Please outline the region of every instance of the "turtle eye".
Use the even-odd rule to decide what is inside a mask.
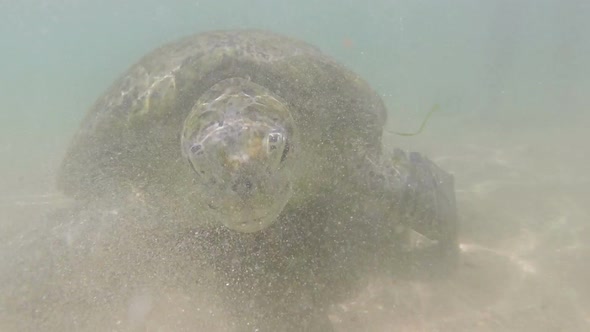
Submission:
[[[280,160],[281,164],[286,158],[290,148],[289,142],[287,138],[283,133],[279,132],[272,132],[268,134],[267,141],[267,154],[280,153],[281,155]]]
[[[277,132],[273,132],[268,134],[268,139],[267,137],[268,145],[268,153],[272,153],[274,151],[281,149],[284,145],[284,143],[285,139],[282,133]]]
[[[202,145],[198,144],[194,144],[196,145],[191,146],[190,150],[193,155],[201,155],[203,152]]]

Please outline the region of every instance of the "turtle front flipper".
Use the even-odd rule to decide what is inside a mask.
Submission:
[[[405,173],[403,190],[400,196],[401,200],[396,204],[400,223],[405,226],[405,255],[410,267],[409,272],[419,277],[434,277],[446,275],[454,270],[458,260],[459,249],[458,244],[458,230],[459,224],[455,198],[454,179],[452,175],[443,170],[427,158],[415,152],[410,152],[404,162]],[[399,160],[405,158],[405,153],[399,149],[394,154]]]
[[[443,170],[427,158],[415,152],[408,153],[396,148],[390,157],[384,157],[378,162],[368,159],[368,175],[364,176],[369,199],[366,204],[372,207],[373,219],[380,219],[376,223],[378,234],[375,234],[377,246],[376,251],[385,256],[379,260],[387,263],[381,268],[396,275],[408,276],[415,278],[444,276],[453,271],[458,262],[458,220],[455,197],[453,176]]]

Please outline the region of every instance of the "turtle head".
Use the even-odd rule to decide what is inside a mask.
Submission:
[[[296,141],[294,123],[290,113],[285,104],[267,89],[248,80],[240,78],[231,78],[220,82],[212,87],[201,96],[184,122],[181,140],[182,153],[196,174],[194,181],[201,198],[199,202],[195,202],[205,217],[221,223],[231,229],[242,232],[255,232],[266,228],[274,222],[291,197],[295,165],[293,146]]]

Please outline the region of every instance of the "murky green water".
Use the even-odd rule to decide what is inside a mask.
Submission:
[[[65,148],[87,109],[121,72],[151,49],[181,36],[214,29],[262,28],[304,39],[364,76],[382,96],[389,109],[388,129],[408,132],[418,127],[421,117],[437,103],[442,109],[431,118],[424,133],[414,138],[385,135],[384,145],[422,151],[455,176],[464,259],[457,277],[437,283],[374,281],[368,289],[335,309],[331,320],[342,331],[557,331],[583,331],[590,328],[589,246],[590,224],[590,189],[588,141],[590,74],[590,5],[585,1],[384,1],[344,1],[328,0],[281,3],[274,1],[109,1],[39,0],[17,1],[0,0],[0,241],[0,280],[18,279],[17,269],[35,269],[16,259],[34,248],[35,234],[43,232],[42,215],[65,201],[54,189],[54,174]],[[179,288],[173,290],[162,304],[141,298],[123,316],[143,317],[151,323],[149,329],[173,330],[155,308],[192,305]],[[16,325],[9,317],[0,322],[0,329],[26,326],[26,313]],[[20,311],[29,310],[25,301]],[[63,314],[57,306],[55,315]]]

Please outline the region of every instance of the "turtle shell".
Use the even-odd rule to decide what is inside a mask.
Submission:
[[[338,190],[340,184],[349,177],[359,159],[380,154],[382,127],[385,122],[386,111],[382,100],[361,77],[322,53],[315,47],[296,39],[264,31],[215,31],[187,37],[160,47],[140,59],[102,95],[88,112],[66,155],[58,175],[58,185],[65,193],[80,199],[141,196],[148,203],[152,202],[177,213],[194,214],[192,202],[195,195],[202,195],[190,184],[195,175],[181,152],[180,145],[183,123],[199,98],[219,81],[235,77],[249,80],[267,89],[284,101],[294,120],[300,140],[296,148],[300,171],[294,187],[294,203],[327,191]]]

